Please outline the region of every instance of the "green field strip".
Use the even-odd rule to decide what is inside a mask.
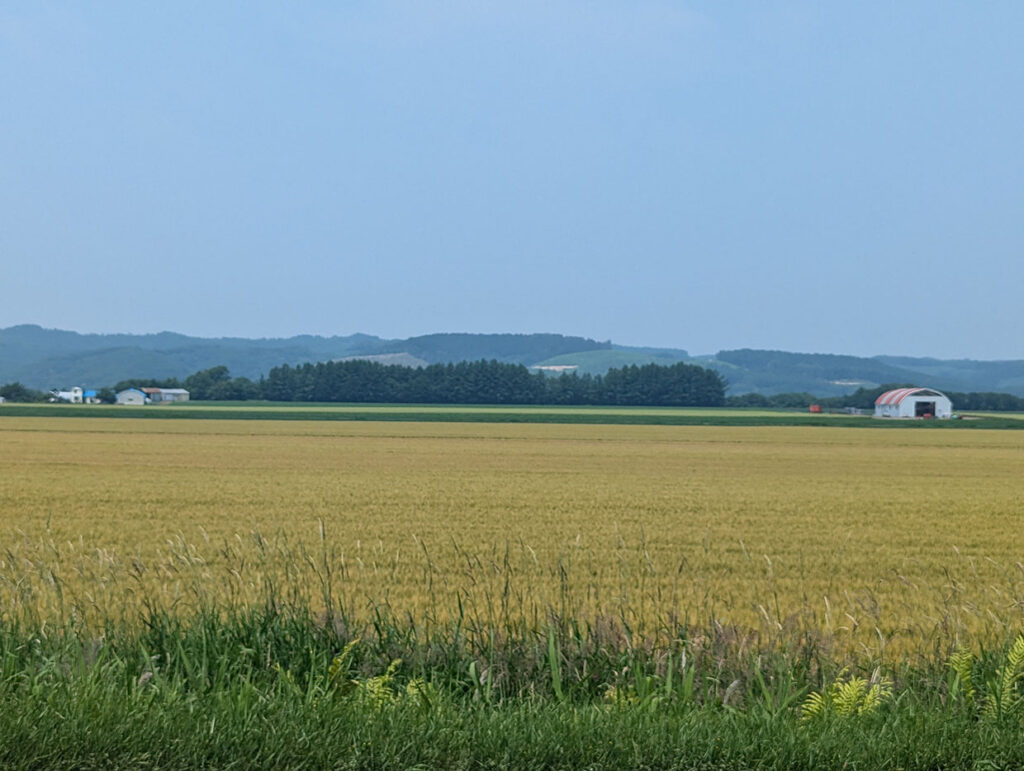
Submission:
[[[797,414],[757,410],[746,413],[740,410],[626,408],[564,408],[481,406],[469,407],[390,405],[324,406],[167,406],[37,405],[5,404],[0,409],[0,417],[130,418],[137,419],[339,421],[394,421],[417,422],[575,424],[610,425],[723,426],[821,426],[832,427],[938,429],[1024,429],[1024,421],[1017,417],[974,416],[963,420],[883,420],[862,416]]]

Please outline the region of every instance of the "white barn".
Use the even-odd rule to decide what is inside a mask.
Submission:
[[[139,405],[143,405],[147,403],[148,399],[144,393],[140,389],[130,388],[116,393],[116,404]]]
[[[952,404],[949,398],[940,392],[933,389],[923,388],[899,388],[882,394],[875,400],[875,416],[897,418],[922,418],[931,417],[945,419],[952,417]]]

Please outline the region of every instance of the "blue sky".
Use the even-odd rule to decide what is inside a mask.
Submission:
[[[740,347],[840,353],[1024,359],[1024,53],[1024,3],[563,2],[97,3],[0,2],[0,328],[23,322],[93,332],[170,330],[212,337],[371,333],[393,338],[435,332],[562,332],[628,344],[684,347],[696,354]]]

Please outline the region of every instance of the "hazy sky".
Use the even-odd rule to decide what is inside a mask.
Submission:
[[[1024,2],[762,3],[563,0],[276,3],[0,2],[0,327],[24,323],[94,332],[170,330],[206,336],[370,333],[394,338],[433,332],[562,332],[628,344],[684,347],[696,353],[743,347],[862,354],[890,353],[979,358],[1024,358]]]

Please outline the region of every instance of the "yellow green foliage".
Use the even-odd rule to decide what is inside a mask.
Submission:
[[[970,706],[974,706],[976,690],[974,686],[972,668],[974,664],[974,655],[964,649],[959,649],[950,658],[950,665],[957,677],[956,692]]]
[[[949,662],[957,678],[957,689],[954,693],[961,697],[969,707],[979,706],[981,714],[987,718],[994,719],[1004,715],[1016,713],[1024,709],[1024,695],[1019,691],[1024,679],[1024,635],[1020,635],[1015,640],[1000,663],[993,676],[976,683],[975,669],[979,661],[970,651],[963,649],[956,651]]]
[[[892,697],[892,683],[886,679],[879,679],[877,671],[871,680],[860,677],[853,677],[842,681],[842,676],[824,690],[810,693],[801,706],[801,720],[805,722],[820,717],[832,715],[842,718],[871,714]]]
[[[1024,678],[1024,635],[1018,637],[1007,654],[1006,662],[999,676],[999,711],[1005,713],[1016,711],[1020,706],[1023,698],[1018,693],[1018,685]]]

